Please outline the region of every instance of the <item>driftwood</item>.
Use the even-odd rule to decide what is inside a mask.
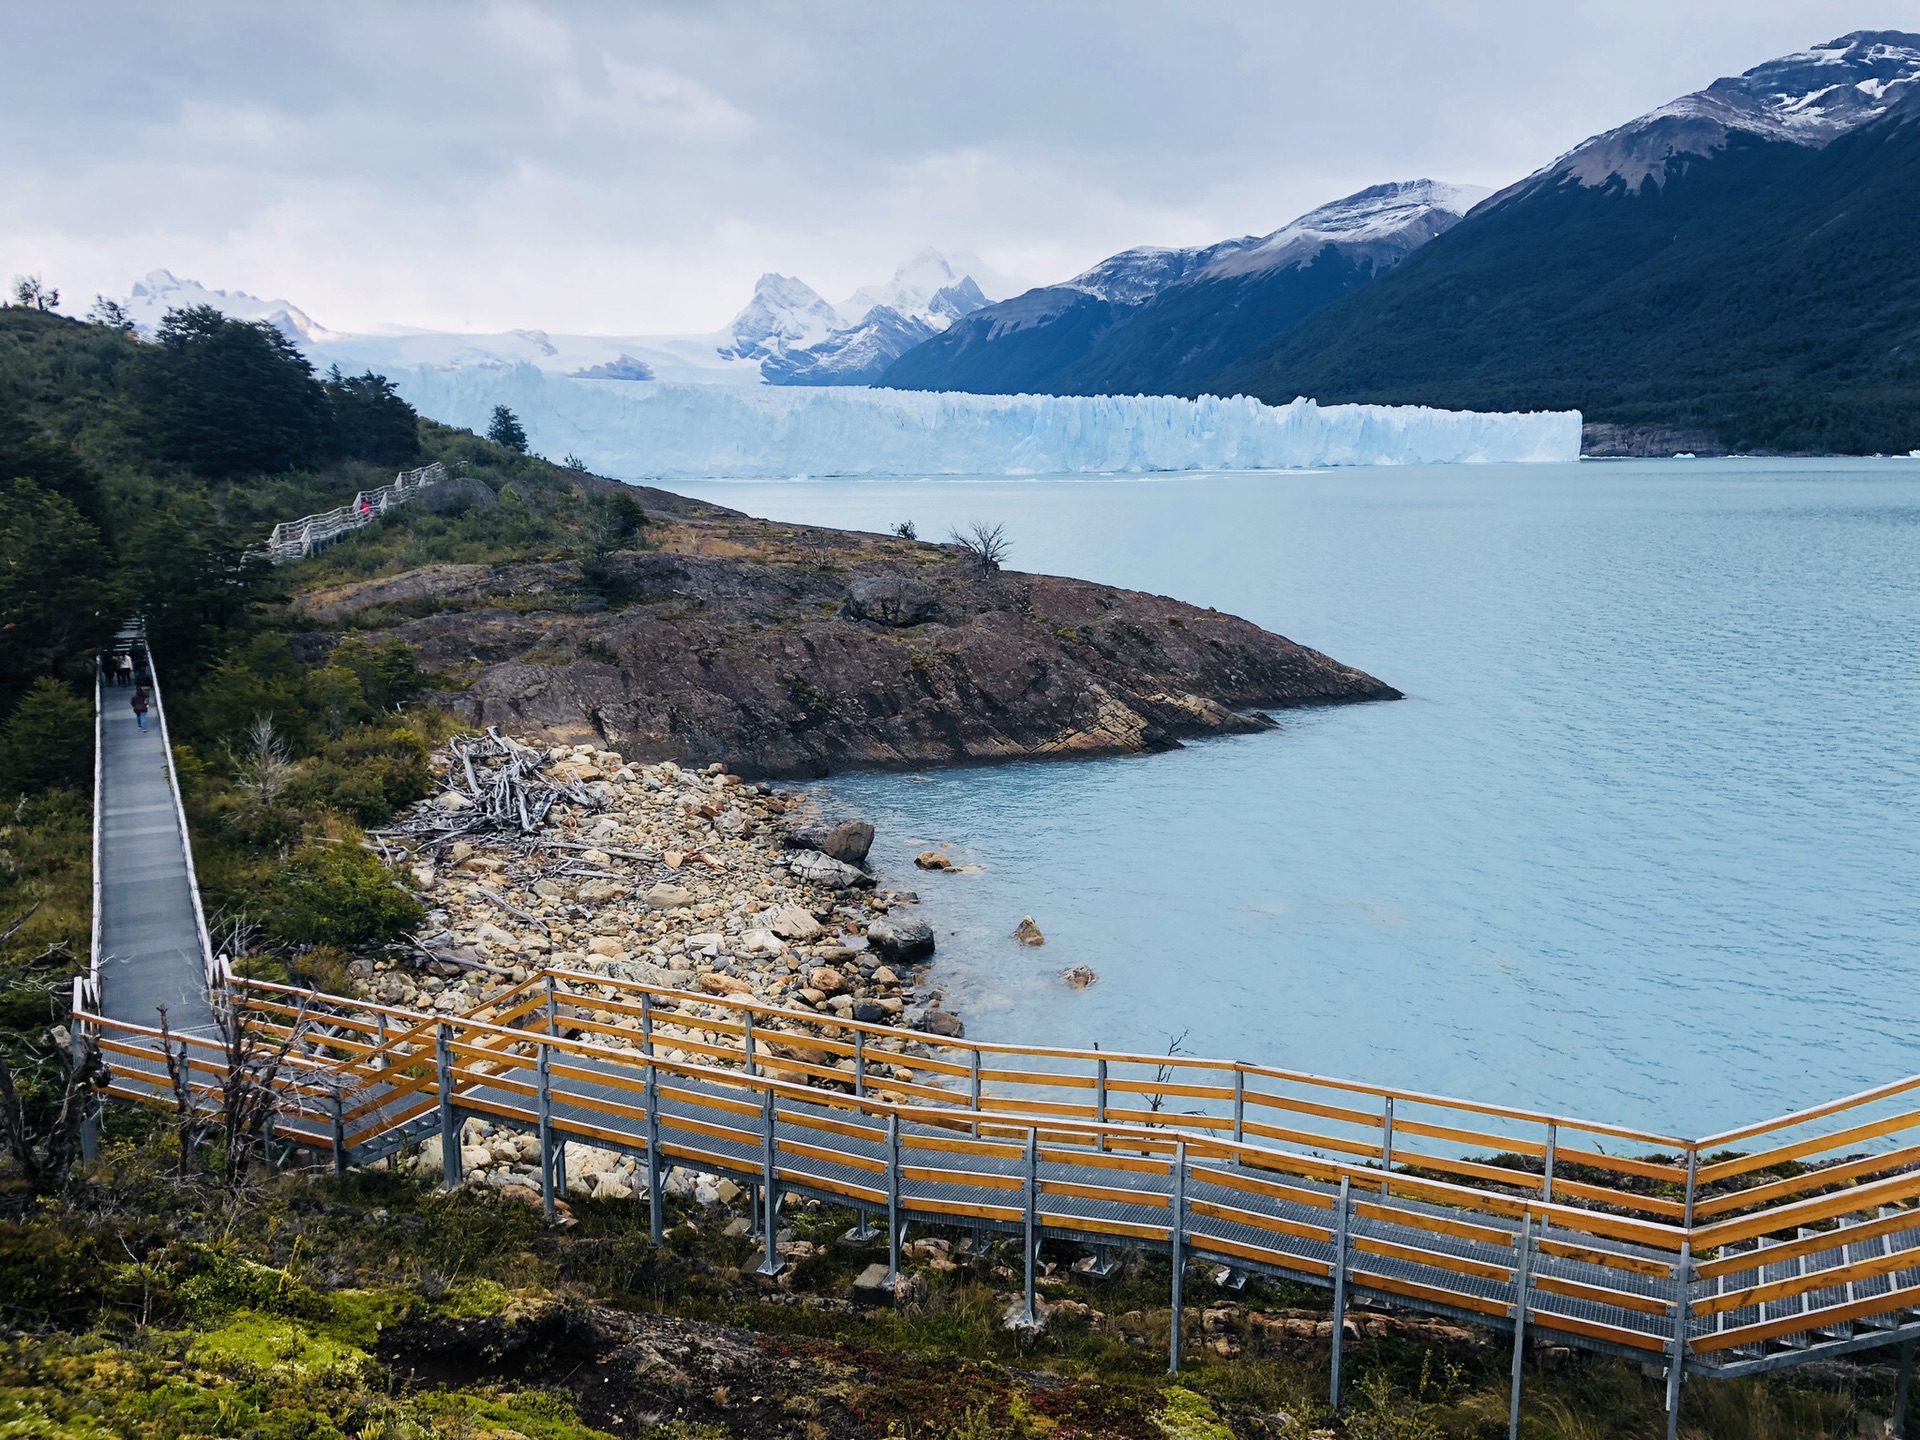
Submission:
[[[534,925],[550,937],[551,931],[547,923],[539,918],[513,905],[496,893],[484,887],[475,887],[477,893],[517,918]]]
[[[494,726],[483,736],[456,737],[450,744],[446,780],[447,790],[470,803],[456,810],[424,805],[375,836],[403,837],[430,851],[467,835],[537,834],[553,806],[563,801],[586,811],[604,809],[604,802],[577,780],[549,773],[546,753],[501,736]]]

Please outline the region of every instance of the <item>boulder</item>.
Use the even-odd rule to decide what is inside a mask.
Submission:
[[[823,966],[813,969],[807,976],[808,987],[829,995],[844,991],[847,987],[846,977],[838,969]]]
[[[597,936],[589,940],[586,948],[589,954],[597,955],[616,960],[625,960],[627,951],[619,938],[608,936]]]
[[[612,900],[624,894],[627,887],[623,882],[605,878],[595,878],[587,881],[580,886],[577,896],[581,902],[590,904],[601,903]]]
[[[785,940],[800,942],[810,941],[824,933],[824,928],[810,912],[797,905],[784,905],[763,913],[762,918],[766,927]]]
[[[448,791],[438,796],[433,802],[436,807],[444,810],[455,811],[471,809],[474,802],[468,797],[457,792]]]
[[[671,909],[695,904],[696,897],[693,892],[681,886],[660,882],[651,887],[643,897],[646,904],[657,909]]]
[[[744,932],[737,943],[737,949],[742,955],[777,956],[782,952],[783,944],[780,936],[768,928],[754,928]]]
[[[1090,967],[1083,964],[1073,966],[1062,972],[1062,977],[1071,988],[1086,989],[1097,981],[1097,973]]]
[[[795,854],[788,863],[793,873],[805,882],[835,889],[847,889],[873,885],[872,877],[856,867],[814,850],[806,849]]]
[[[919,1028],[926,1033],[946,1038],[964,1038],[964,1026],[958,1017],[942,1010],[928,1010],[920,1022]]]
[[[869,924],[866,936],[870,949],[888,961],[910,962],[931,954],[935,949],[935,937],[931,926],[923,920],[909,917],[901,918],[886,917],[875,920]]]
[[[859,820],[845,820],[829,825],[815,825],[798,827],[788,833],[787,843],[796,848],[819,852],[845,864],[857,866],[865,862],[874,838],[874,828],[870,823]]]
[[[1022,944],[1028,946],[1043,946],[1046,942],[1045,937],[1031,916],[1027,916],[1020,921],[1013,933],[1013,937]]]
[[[926,870],[946,871],[953,869],[953,862],[949,856],[939,850],[929,850],[918,853],[914,862],[917,867]]]
[[[931,587],[915,577],[897,572],[888,571],[863,575],[853,579],[841,612],[848,618],[894,628],[910,627],[933,618],[938,613],[938,597]]]
[[[748,982],[740,978],[715,971],[706,973],[700,977],[699,984],[701,989],[712,995],[751,995],[752,987]]]

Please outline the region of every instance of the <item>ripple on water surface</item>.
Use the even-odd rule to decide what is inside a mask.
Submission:
[[[880,859],[906,877],[914,851],[944,841],[980,871],[914,879],[942,933],[937,975],[979,1038],[1146,1049],[1225,1055],[1699,1134],[1920,1068],[1915,1032],[1920,945],[1920,463],[1705,461],[1391,469],[1113,480],[883,481],[681,487],[758,514],[879,530],[910,518],[927,538],[980,516],[1007,523],[1020,567],[1085,576],[1231,610],[1376,674],[1409,694],[1401,703],[1286,714],[1277,732],[1132,759],[834,779],[832,799],[881,821]],[[1049,938],[1039,951],[1012,942],[1013,923],[1032,912]],[[1057,972],[1084,962],[1102,978],[1085,992],[1066,989]]]

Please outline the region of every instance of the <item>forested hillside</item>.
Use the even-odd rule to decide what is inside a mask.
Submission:
[[[1920,444],[1920,273],[1913,244],[1920,227],[1920,124],[1908,113],[1861,128],[1819,149],[1731,133],[1725,149],[1710,157],[1682,155],[1631,193],[1618,179],[1597,187],[1568,181],[1521,192],[1478,210],[1387,277],[1325,309],[1249,362],[1220,369],[1191,388],[1285,401],[1303,393],[1327,402],[1415,403],[1488,410],[1579,408],[1589,421],[1688,432],[1733,451],[1902,452]]]
[[[327,937],[385,934],[406,917],[385,904],[383,872],[355,846],[335,843],[425,793],[427,747],[446,721],[407,706],[423,680],[406,646],[369,644],[295,616],[280,574],[254,553],[273,522],[343,503],[357,490],[391,481],[396,467],[438,458],[464,471],[455,486],[404,532],[419,562],[527,555],[574,556],[591,547],[601,511],[585,492],[588,478],[466,434],[423,423],[380,377],[319,377],[277,331],[199,310],[177,313],[151,345],[110,324],[84,324],[18,304],[0,310],[0,790],[9,804],[0,832],[0,984],[51,984],[86,962],[93,655],[128,618],[142,616],[158,664],[213,921],[253,932],[297,971],[321,976],[340,961],[301,918],[330,907],[347,922]]]

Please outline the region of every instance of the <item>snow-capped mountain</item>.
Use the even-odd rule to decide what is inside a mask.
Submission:
[[[843,330],[857,327],[874,309],[885,307],[906,322],[918,321],[936,333],[956,319],[990,303],[974,279],[939,252],[927,248],[896,270],[891,280],[882,286],[863,287],[837,306]]]
[[[284,299],[264,300],[241,291],[210,290],[195,281],[179,278],[166,269],[156,269],[136,283],[124,303],[139,335],[150,338],[167,312],[208,305],[235,319],[268,322],[299,345],[341,337],[314,322],[305,312]]]
[[[158,269],[137,283],[126,303],[140,333],[150,336],[167,311],[206,303],[237,319],[267,320],[303,347],[318,367],[385,372],[424,365],[447,368],[533,366],[571,378],[737,384],[865,384],[899,355],[990,301],[973,278],[930,249],[899,268],[885,285],[863,288],[837,308],[799,278],[772,273],[761,276],[747,304],[721,332],[683,336],[602,336],[561,334],[528,328],[488,334],[404,330],[375,334],[351,334],[323,328],[290,302],[213,289]]]
[[[1190,393],[1194,374],[1231,362],[1345,293],[1383,273],[1456,223],[1488,191],[1423,179],[1374,186],[1312,210],[1268,235],[1240,237],[1192,248],[1137,247],[1109,257],[1070,279],[978,310],[902,357],[879,381],[899,388],[1052,393]]]
[[[808,385],[871,384],[900,356],[990,302],[971,276],[957,272],[946,258],[929,249],[899,268],[887,285],[863,288],[836,308],[842,322],[829,336],[804,346],[792,346],[763,360],[762,373],[768,383]]]
[[[803,349],[822,342],[843,325],[840,314],[812,288],[796,278],[768,272],[757,281],[753,297],[727,328],[732,343],[719,351],[725,358],[762,359],[794,349]]]
[[[1671,454],[1675,450],[1906,451],[1920,444],[1920,393],[1914,370],[1920,311],[1913,256],[1920,212],[1920,34],[1859,31],[1721,79],[1590,139],[1478,206],[1437,244],[1203,382],[1216,393],[1488,409],[1581,408],[1608,450]]]
[[[1601,186],[1615,180],[1636,191],[1648,178],[1661,185],[1669,171],[1669,162],[1687,156],[1708,157],[1725,149],[1732,133],[1818,148],[1920,96],[1920,35],[1862,31],[1761,64],[1737,76],[1726,77],[1586,141],[1502,193],[1502,198],[1570,178],[1585,186]]]

